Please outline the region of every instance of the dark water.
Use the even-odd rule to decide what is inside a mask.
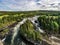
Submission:
[[[24,37],[18,32],[17,36],[15,37],[13,45],[34,45],[34,44],[26,40],[26,38]],[[8,34],[4,42],[4,45],[11,45],[12,33]]]

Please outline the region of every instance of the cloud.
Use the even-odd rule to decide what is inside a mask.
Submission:
[[[0,0],[0,10],[4,10],[17,11],[22,11],[35,10],[59,10],[60,8],[60,0]]]

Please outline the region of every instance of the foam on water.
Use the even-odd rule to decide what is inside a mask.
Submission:
[[[14,28],[13,32],[14,32],[12,37],[11,44],[12,45],[13,45],[14,41],[14,39],[16,36],[19,30],[20,25],[24,24],[24,22],[28,19],[23,19],[22,21],[17,24]]]
[[[39,30],[39,32],[44,33],[44,32],[39,26],[38,17],[40,16],[34,16],[36,17],[28,18],[34,25],[35,25],[37,30]],[[34,22],[37,21],[37,23]]]

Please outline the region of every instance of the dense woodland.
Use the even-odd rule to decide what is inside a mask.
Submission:
[[[60,34],[60,15],[56,16],[51,16],[47,15],[49,16],[41,16],[38,18],[41,28],[45,30],[48,34]]]

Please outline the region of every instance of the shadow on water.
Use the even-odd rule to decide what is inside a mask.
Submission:
[[[4,40],[4,45],[10,45],[11,44],[12,34],[10,32],[6,37],[5,42]]]
[[[24,37],[21,35],[19,31],[18,32],[18,33],[14,40],[14,41],[13,45],[35,45],[33,43],[29,41]],[[4,42],[4,45],[11,45],[12,33],[8,34]]]

